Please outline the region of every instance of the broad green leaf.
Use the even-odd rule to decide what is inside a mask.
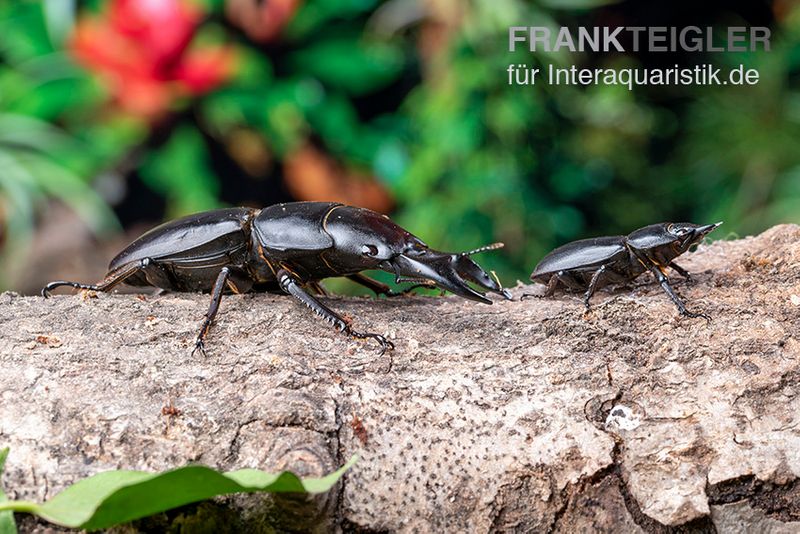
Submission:
[[[85,149],[76,140],[48,122],[27,115],[7,113],[0,113],[0,145],[21,148],[48,153],[58,149],[64,148],[72,150],[80,150]]]
[[[0,34],[0,51],[10,63],[17,64],[31,58],[52,52],[53,48],[48,35],[41,6],[36,2],[5,2],[0,4],[0,20],[3,24]]]
[[[74,25],[76,10],[76,4],[75,0],[44,0],[42,6],[47,30],[51,41],[54,46],[62,46]]]
[[[118,222],[112,210],[96,192],[78,176],[46,158],[24,153],[18,155],[18,162],[26,168],[37,179],[39,188],[49,196],[59,199],[72,208],[94,232],[101,235],[118,229]]]
[[[0,511],[0,534],[16,534],[17,530],[12,511]],[[0,477],[2,476],[4,469],[5,462],[9,452],[9,448],[0,449]],[[3,490],[2,484],[0,479],[0,503],[6,502],[7,498]]]
[[[357,460],[356,456],[338,470],[322,478],[301,479],[292,473],[271,474],[253,469],[245,469],[228,473],[222,473],[203,466],[188,466],[161,473],[151,473],[135,471],[111,471],[98,474],[74,484],[42,504],[19,501],[0,502],[0,514],[4,510],[22,511],[37,515],[48,521],[67,527],[91,530],[102,529],[224,494],[261,492],[280,493],[292,492],[313,494],[328,491]]]

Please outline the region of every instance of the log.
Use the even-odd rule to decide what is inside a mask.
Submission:
[[[208,341],[208,357],[191,356],[193,340],[209,301],[207,295],[61,295],[48,300],[5,293],[0,298],[0,444],[12,447],[3,483],[11,498],[44,500],[77,480],[107,469],[162,470],[195,462],[226,470],[250,467],[322,476],[358,453],[361,460],[324,499],[229,497],[148,520],[163,525],[223,521],[234,530],[297,529],[419,532],[564,531],[668,532],[673,530],[798,532],[800,519],[800,226],[781,224],[756,237],[712,243],[682,257],[681,265],[694,274],[695,282],[674,284],[691,309],[711,314],[713,321],[683,318],[657,285],[643,275],[633,286],[599,291],[586,313],[577,294],[483,305],[453,297],[327,298],[327,304],[353,318],[356,328],[383,333],[394,341],[397,350],[380,357],[374,344],[355,341],[335,332],[287,296],[263,294],[226,297]],[[45,527],[28,517],[22,527],[34,531]],[[533,288],[517,284],[515,298]]]

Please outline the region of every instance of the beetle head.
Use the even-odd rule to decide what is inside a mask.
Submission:
[[[667,264],[675,258],[687,251],[692,246],[698,243],[708,234],[723,223],[704,225],[698,225],[690,223],[660,223],[641,228],[633,232],[626,237],[627,244],[635,249],[642,251],[649,251],[648,255],[662,264]]]
[[[324,222],[324,229],[333,241],[333,247],[325,252],[324,258],[327,264],[342,272],[354,272],[377,268],[395,274],[397,282],[411,281],[434,284],[457,295],[482,302],[491,303],[484,295],[470,286],[469,281],[488,291],[500,294],[510,299],[510,293],[501,286],[497,279],[485,271],[468,256],[504,246],[498,243],[463,253],[446,253],[433,250],[418,238],[393,222],[387,217],[367,209],[344,206],[339,206],[330,211]]]
[[[676,247],[681,253],[685,252],[692,246],[699,243],[707,235],[722,224],[722,222],[706,225],[697,225],[690,223],[673,223],[667,224],[666,231],[674,236],[678,242]]]
[[[490,300],[482,293],[472,288],[467,282],[471,282],[487,291],[499,294],[510,300],[511,294],[502,287],[496,277],[489,274],[468,256],[503,247],[501,242],[467,252],[457,253],[448,253],[436,251],[423,246],[413,246],[390,259],[381,263],[380,268],[395,274],[397,282],[413,281],[432,282],[437,286],[465,298],[491,304]]]

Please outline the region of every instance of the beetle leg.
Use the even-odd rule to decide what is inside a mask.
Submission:
[[[589,284],[588,288],[584,296],[584,304],[587,310],[591,309],[590,308],[590,299],[596,290],[598,283],[600,278],[606,270],[606,266],[602,265],[598,270],[594,272]]]
[[[554,294],[560,281],[563,283],[564,271],[560,271],[554,274],[553,274],[548,283],[543,297],[550,297]]]
[[[328,292],[325,289],[319,282],[313,281],[306,285],[313,290],[317,295],[324,296],[329,296]]]
[[[692,278],[690,273],[674,262],[670,262],[669,267],[674,270],[688,282],[690,283],[692,282]]]
[[[106,275],[104,279],[96,284],[83,284],[76,282],[59,280],[48,283],[41,291],[41,295],[45,298],[49,297],[51,291],[59,287],[68,286],[77,289],[105,292],[109,291],[122,282],[131,276],[149,266],[152,260],[149,258],[145,258],[138,261],[129,263]]]
[[[372,333],[363,333],[352,330],[347,322],[339,315],[303,289],[296,278],[285,269],[280,269],[277,273],[277,277],[282,290],[296,298],[317,315],[326,321],[339,331],[360,339],[375,339],[381,346],[381,355],[388,349],[393,349],[394,345],[383,336]]]
[[[405,295],[409,293],[413,290],[421,287],[430,288],[431,284],[419,283],[415,284],[398,292],[393,290],[387,285],[372,278],[357,272],[356,274],[345,276],[350,280],[359,284],[371,290],[377,295],[382,295],[386,297],[396,297]]]
[[[649,269],[661,286],[678,308],[679,313],[684,316],[692,318],[696,318],[701,317],[710,322],[712,318],[706,314],[691,312],[686,309],[685,305],[676,294],[669,283],[668,279],[657,266],[650,264]]]
[[[201,354],[205,357],[207,356],[204,345],[205,339],[216,316],[219,309],[224,288],[225,288],[232,270],[228,267],[223,267],[218,275],[213,287],[211,297],[211,302],[201,329],[196,339],[195,346],[192,352],[192,356],[199,350]]]
[[[563,270],[553,274],[552,274],[546,286],[545,292],[541,295],[532,293],[525,293],[520,297],[520,301],[521,301],[528,297],[540,298],[548,298],[552,296],[557,288],[558,284],[561,280],[564,274]]]

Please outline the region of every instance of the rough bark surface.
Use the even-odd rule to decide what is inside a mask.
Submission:
[[[451,297],[413,297],[387,300],[331,298],[326,302],[353,318],[359,329],[386,333],[397,346],[392,355],[378,356],[374,347],[339,335],[290,298],[276,295],[227,296],[208,342],[209,357],[191,356],[191,345],[209,300],[205,295],[68,295],[47,299],[0,295],[0,443],[12,449],[3,483],[13,498],[46,499],[70,483],[102,470],[118,468],[161,470],[195,461],[226,470],[247,467],[322,475],[358,452],[362,459],[329,496],[311,501],[247,496],[196,506],[149,521],[186,525],[215,521],[241,530],[307,528],[373,531],[444,531],[799,532],[800,523],[800,227],[784,224],[753,238],[713,243],[683,257],[681,264],[695,275],[694,284],[674,282],[691,309],[710,313],[714,321],[681,318],[659,287],[643,276],[633,287],[599,292],[586,314],[577,295],[482,305]],[[180,414],[164,415],[161,408],[172,405]],[[519,286],[515,297],[532,288]],[[40,528],[28,519],[24,528]]]

